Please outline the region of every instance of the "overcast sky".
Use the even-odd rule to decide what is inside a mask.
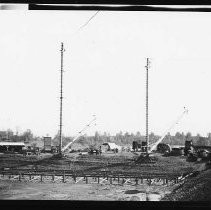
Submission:
[[[135,132],[139,131],[145,135],[145,73],[146,57],[151,58],[151,67],[149,71],[149,131],[161,135],[177,118],[183,111],[184,106],[188,107],[189,112],[171,132],[173,134],[177,131],[205,135],[211,131],[211,102],[210,98],[211,82],[211,13],[147,12],[100,11],[85,27],[78,31],[96,11],[0,11],[0,94],[1,98],[0,109],[0,129],[4,130],[10,128],[14,131],[22,132],[29,127],[35,135],[55,135],[59,128],[60,43],[63,41],[66,50],[64,54],[64,135],[76,135],[92,118],[93,113],[97,115],[97,125],[92,127],[87,133],[92,134],[97,130],[101,132],[107,131],[111,134],[121,131]]]

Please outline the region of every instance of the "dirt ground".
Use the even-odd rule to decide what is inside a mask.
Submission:
[[[161,200],[168,201],[211,201],[211,169],[209,169],[204,171],[203,171],[196,176],[190,178],[186,180],[184,184],[175,188],[172,192],[171,194],[164,196],[165,197]]]
[[[37,169],[66,169],[76,171],[91,172],[95,172],[105,170],[112,172],[119,173],[182,173],[189,172],[195,170],[199,167],[197,164],[190,162],[186,162],[186,157],[180,156],[176,156],[164,157],[160,154],[155,154],[157,159],[156,163],[150,164],[136,164],[134,160],[139,156],[130,152],[126,152],[124,153],[117,153],[119,154],[110,153],[104,154],[100,156],[92,155],[79,155],[79,153],[70,153],[67,157],[60,159],[50,156],[49,158],[47,155],[42,158],[37,159],[33,159],[29,157],[24,157],[0,156],[0,164],[7,167],[26,168],[32,168],[35,164],[37,167]]]
[[[115,200],[127,201],[131,200],[144,201],[149,200],[153,201],[166,200],[181,200],[175,193],[178,189],[182,189],[187,192],[189,188],[194,188],[193,184],[188,187],[183,189],[178,184],[171,186],[157,185],[159,186],[145,184],[137,185],[127,184],[123,185],[113,184],[114,185],[91,183],[87,184],[79,182],[79,183],[46,182],[40,183],[41,182],[24,181],[20,182],[17,180],[0,180],[0,199],[3,200],[51,200],[100,200],[104,201]],[[199,162],[195,163],[186,161],[186,157],[180,156],[164,157],[160,154],[156,154],[157,160],[154,164],[136,164],[133,159],[138,156],[132,153],[104,154],[101,156],[91,155],[93,156],[75,154],[73,153],[62,159],[58,159],[46,154],[40,157],[27,157],[8,155],[0,155],[0,165],[6,167],[29,168],[36,164],[39,169],[69,169],[77,171],[83,170],[88,172],[95,171],[99,171],[103,169],[107,169],[112,172],[149,173],[181,173],[193,171],[200,171],[204,170],[204,163]],[[184,197],[182,198],[187,201],[190,196]],[[207,185],[210,191],[210,185],[206,184]]]
[[[66,200],[92,200],[113,201],[118,200],[123,201],[127,201],[132,200],[135,198],[141,201],[151,200],[160,200],[166,194],[170,193],[173,189],[172,186],[167,187],[163,186],[155,187],[156,186],[138,185],[139,186],[131,185],[120,185],[98,184],[91,184],[79,183],[75,184],[57,183],[42,183],[22,182],[7,180],[0,181],[0,199],[3,200]]]

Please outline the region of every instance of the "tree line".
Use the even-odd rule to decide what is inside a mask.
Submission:
[[[146,139],[145,135],[141,135],[139,131],[134,134],[132,133],[127,132],[123,133],[122,131],[119,132],[115,134],[117,135],[109,135],[111,134],[105,132],[102,134],[96,131],[94,136],[89,136],[85,135],[80,137],[76,142],[78,143],[76,144],[81,144],[82,146],[93,145],[101,145],[102,143],[109,142],[113,142],[119,145],[124,146],[131,146],[133,141],[137,141],[140,145],[142,141],[146,141]],[[207,137],[203,137],[199,134],[198,133],[195,137],[189,132],[185,134],[184,132],[176,132],[176,134],[172,135],[169,133],[166,135],[162,142],[167,144],[174,145],[185,145],[185,141],[188,140],[192,140],[194,145],[203,146],[211,146],[211,133],[208,133]],[[149,140],[150,144],[154,143],[162,137],[158,135],[155,135],[152,131],[149,135]],[[68,142],[72,141],[73,137],[67,137],[63,136],[63,143],[65,146]],[[58,143],[58,136],[55,136],[53,140]]]
[[[87,136],[86,134],[80,137],[76,142],[83,146],[95,145],[99,145],[106,142],[113,142],[119,145],[123,146],[128,145],[126,146],[131,146],[133,141],[136,141],[141,144],[142,141],[145,141],[145,136],[138,131],[135,134],[127,132],[123,133],[122,130],[114,135],[110,135],[110,134],[105,132],[103,133],[96,131],[93,136]],[[169,132],[161,142],[172,145],[184,145],[186,140],[193,140],[193,145],[207,146],[211,146],[211,133],[208,133],[206,137],[202,137],[199,133],[194,137],[190,132],[186,133],[182,132],[176,132],[176,134],[172,136]],[[28,129],[22,133],[15,133],[9,129],[5,131],[0,131],[0,141],[4,141],[23,142],[27,143],[39,141],[43,141],[43,137],[35,136],[30,129]],[[156,142],[161,136],[155,135],[152,131],[149,135],[149,142],[152,143]],[[74,137],[69,136],[63,136],[63,146],[72,141]],[[59,132],[52,139],[53,145],[59,145]]]

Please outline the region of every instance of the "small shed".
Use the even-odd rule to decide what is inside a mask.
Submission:
[[[25,147],[25,143],[23,142],[0,142],[0,152],[22,152],[23,148]]]
[[[114,143],[106,142],[108,143],[103,143],[101,147],[102,151],[112,151],[116,149],[120,150],[119,151],[123,148],[121,146],[117,145]]]
[[[52,138],[47,136],[48,137],[45,137],[43,138],[44,142],[44,150],[47,151],[51,151],[52,142]]]

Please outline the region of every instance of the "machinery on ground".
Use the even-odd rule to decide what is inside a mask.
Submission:
[[[23,155],[27,156],[30,155],[40,155],[41,151],[39,147],[27,146],[27,147],[23,149]]]
[[[169,144],[159,143],[157,147],[157,150],[158,152],[166,154],[166,155],[171,153],[172,151],[172,149],[170,145]]]
[[[102,151],[100,146],[99,148],[95,146],[90,146],[88,152],[88,154],[93,155],[93,154],[100,155],[102,154]]]
[[[211,158],[211,152],[206,149],[206,145],[205,147],[201,146],[196,146],[193,144],[193,140],[186,140],[185,143],[184,154],[186,155],[188,160],[191,161],[197,161],[198,158],[201,158],[203,160],[210,160]]]

